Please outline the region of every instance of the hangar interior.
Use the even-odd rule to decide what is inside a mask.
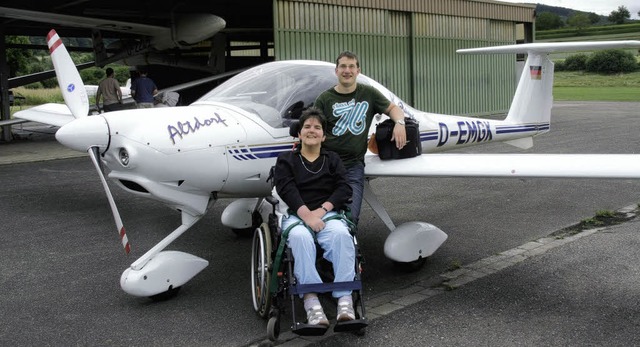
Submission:
[[[7,45],[6,36],[44,37],[53,28],[63,37],[92,39],[93,27],[46,23],[46,19],[37,19],[16,15],[14,9],[167,27],[174,33],[180,31],[181,15],[193,13],[209,13],[223,18],[227,26],[214,36],[184,49],[175,48],[163,51],[160,59],[149,54],[131,62],[145,64],[161,88],[203,77],[256,65],[270,60],[305,59],[332,61],[343,50],[354,51],[361,59],[362,73],[379,81],[412,106],[425,111],[449,114],[482,115],[507,112],[516,85],[518,69],[515,55],[477,56],[460,56],[455,53],[455,49],[504,44],[532,42],[535,5],[510,3],[488,0],[435,0],[431,1],[389,0],[214,0],[206,2],[189,0],[111,1],[82,0],[73,1],[51,0],[44,3],[37,1],[22,1],[0,7],[0,32],[5,38],[0,44],[0,88],[2,104],[0,121],[10,120],[8,91],[17,84],[6,64],[6,49],[48,49],[42,45]],[[124,40],[143,42],[144,37],[124,31],[112,31],[107,24],[98,28],[105,42]],[[222,80],[190,89],[188,96],[194,100]],[[3,126],[2,141],[11,140],[10,126]],[[200,65],[205,68],[180,68],[177,61]],[[94,51],[91,47],[71,47],[70,50]]]

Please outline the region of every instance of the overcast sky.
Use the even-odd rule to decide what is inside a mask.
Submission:
[[[640,11],[640,0],[543,0],[533,1],[511,0],[500,0],[500,1],[520,3],[538,3],[546,5],[562,7],[588,12],[594,12],[598,14],[608,16],[611,12],[616,10],[620,6],[625,6],[629,11],[631,15],[631,19],[638,19],[638,11]]]

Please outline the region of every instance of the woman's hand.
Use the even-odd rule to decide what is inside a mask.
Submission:
[[[325,222],[320,218],[313,216],[307,219],[303,219],[306,225],[310,228],[315,232],[319,232],[324,229],[325,225]]]
[[[297,212],[298,216],[302,219],[305,224],[315,232],[318,232],[325,228],[325,224],[321,218],[324,216],[325,212],[320,208],[313,211],[309,210],[305,204],[299,208]]]
[[[326,213],[322,208],[318,208],[312,211],[311,210],[311,215],[312,215],[318,218],[323,218]]]

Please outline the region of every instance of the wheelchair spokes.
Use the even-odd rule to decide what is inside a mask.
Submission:
[[[270,270],[271,266],[272,243],[269,228],[266,223],[262,223],[254,232],[252,247],[252,253],[251,270],[252,276],[251,280],[252,290],[252,296],[254,309],[261,317],[266,318],[269,312],[271,305],[271,294],[269,289],[271,276]]]

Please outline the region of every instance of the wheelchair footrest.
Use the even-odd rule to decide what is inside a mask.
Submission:
[[[368,322],[366,318],[362,319],[359,319],[347,321],[337,322],[335,326],[334,327],[334,332],[344,332],[357,331],[364,328],[368,326]]]
[[[301,323],[294,323],[292,330],[292,332],[298,335],[305,336],[321,336],[325,334],[329,327],[320,325],[312,325]]]
[[[303,294],[311,292],[316,293],[324,293],[333,291],[346,290],[350,290],[354,291],[358,290],[362,290],[362,284],[360,280],[353,280],[355,281],[339,282],[326,283],[304,284],[300,284],[290,285],[289,290],[290,294],[294,295],[299,294]]]

